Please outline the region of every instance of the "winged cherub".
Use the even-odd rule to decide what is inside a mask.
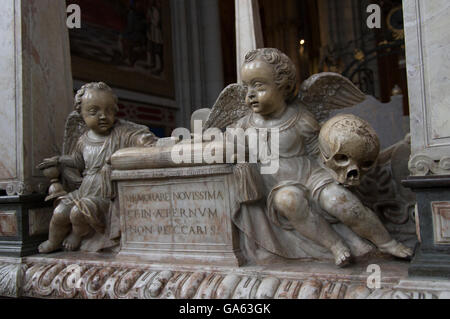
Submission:
[[[303,101],[297,98],[297,81],[295,65],[288,57],[277,49],[265,48],[252,51],[247,54],[241,72],[243,84],[246,91],[245,104],[250,111],[233,126],[245,129],[277,128],[279,132],[279,169],[276,174],[262,175],[267,201],[267,215],[269,220],[281,229],[295,231],[302,236],[332,252],[337,265],[342,266],[350,262],[351,250],[339,234],[329,224],[340,222],[344,224],[360,237],[368,240],[377,246],[380,251],[404,258],[412,255],[412,250],[393,239],[374,212],[364,206],[352,192],[335,182],[332,176],[319,162],[318,136],[321,128],[315,117],[307,110],[306,99],[321,101],[314,106],[325,112],[327,108],[323,103],[335,103],[334,108],[345,107],[361,102],[356,89],[350,82],[339,75],[336,83],[326,86],[311,86],[311,92],[308,92],[308,86],[302,86],[304,92]],[[249,213],[247,217],[234,218],[237,226],[249,236],[254,238],[259,245],[275,253],[284,249],[268,243],[264,237],[271,233],[249,229],[247,221],[262,215]],[[344,87],[345,93],[333,100],[333,96],[340,87]],[[255,222],[253,226],[262,228],[262,222]],[[329,74],[324,81],[336,80]],[[217,111],[213,108],[210,118]],[[206,125],[213,125],[208,120]]]
[[[75,185],[77,189],[57,199],[57,204],[50,223],[49,238],[39,246],[39,253],[48,253],[60,249],[62,245],[66,250],[75,250],[79,248],[82,240],[94,231],[101,234],[105,233],[113,191],[110,179],[111,170],[109,160],[113,153],[122,148],[136,146],[150,146],[158,139],[145,127],[130,122],[114,119],[118,109],[118,99],[110,87],[103,82],[86,84],[77,93],[75,97],[75,111],[69,115],[66,125],[64,148],[65,155],[50,159],[44,160],[44,163],[56,161],[63,171],[62,175],[66,178],[65,185]],[[82,173],[82,179],[76,175],[77,171]]]

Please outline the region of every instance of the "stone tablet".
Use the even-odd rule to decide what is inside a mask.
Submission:
[[[117,258],[135,258],[158,262],[183,263],[196,263],[238,266],[240,262],[240,253],[238,249],[238,234],[231,220],[231,190],[227,176],[233,173],[231,165],[215,165],[185,168],[154,169],[130,171],[114,171],[113,179],[117,181],[119,194],[122,238],[121,249]]]

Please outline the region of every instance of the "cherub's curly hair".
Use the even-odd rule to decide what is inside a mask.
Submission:
[[[105,91],[109,93],[113,96],[115,103],[116,108],[116,112],[118,112],[119,108],[118,107],[118,97],[108,85],[102,82],[91,82],[93,83],[88,83],[82,86],[77,92],[75,96],[74,105],[75,110],[79,113],[81,114],[81,108],[82,100],[83,96],[87,93],[85,92],[90,89],[95,90],[100,90]]]
[[[274,72],[274,79],[277,86],[285,92],[286,101],[290,102],[296,98],[298,89],[297,82],[297,74],[295,65],[287,55],[275,48],[263,48],[249,51],[245,57],[245,64],[249,63],[257,59],[259,59],[273,66]]]

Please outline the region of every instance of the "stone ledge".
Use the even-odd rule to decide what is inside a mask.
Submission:
[[[450,297],[450,282],[414,280],[406,277],[408,263],[391,260],[375,260],[343,269],[337,269],[332,264],[313,262],[300,262],[276,265],[235,267],[193,266],[179,266],[117,261],[113,255],[71,253],[58,253],[50,255],[39,255],[18,259],[0,259],[0,277],[13,278],[7,282],[0,281],[0,296],[60,299],[137,299],[258,299],[262,298],[277,299],[356,299],[427,298],[432,299]],[[371,263],[379,263],[382,270],[381,289],[368,289],[366,283],[367,277],[366,266]]]

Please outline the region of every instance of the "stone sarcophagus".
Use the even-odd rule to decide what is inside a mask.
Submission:
[[[183,264],[199,264],[239,266],[242,262],[238,239],[238,232],[232,222],[230,213],[237,205],[235,198],[233,183],[233,165],[205,165],[186,167],[171,167],[170,161],[161,161],[154,158],[166,154],[163,149],[156,147],[145,149],[126,149],[118,152],[112,157],[113,171],[112,178],[117,184],[120,212],[121,248],[117,258],[124,259],[132,258],[146,261]]]

